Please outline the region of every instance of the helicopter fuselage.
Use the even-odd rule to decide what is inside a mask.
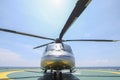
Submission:
[[[47,46],[45,52],[43,53],[43,57],[41,59],[41,67],[46,70],[49,70],[47,69],[52,70],[59,70],[70,69],[74,68],[75,64],[75,59],[70,46],[62,43],[53,43],[55,44],[51,44]]]

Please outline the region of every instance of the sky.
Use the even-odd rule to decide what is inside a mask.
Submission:
[[[4,28],[32,34],[48,37],[53,38],[57,38],[59,35],[64,25],[72,11],[77,1],[78,0],[0,0],[0,28]],[[120,0],[93,0],[76,21],[70,28],[64,36],[63,39],[107,39],[120,40],[120,4]],[[8,33],[0,31],[0,67],[3,66],[26,66],[39,67],[41,58],[44,51],[45,47],[34,50],[33,47],[35,47],[51,41],[47,40],[30,37],[20,35],[16,34]],[[107,42],[66,42],[67,45],[68,43],[71,47],[75,57],[76,65],[82,67],[87,66],[120,66],[120,42],[111,42],[113,43]]]

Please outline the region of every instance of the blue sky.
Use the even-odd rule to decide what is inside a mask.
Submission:
[[[0,0],[0,28],[5,28],[18,31],[34,34],[44,36],[46,37],[57,38],[66,21],[74,7],[77,1],[78,0]],[[63,38],[64,39],[111,39],[120,40],[120,4],[120,0],[92,0],[92,1],[82,14],[70,28]],[[10,33],[7,33],[0,31],[0,66],[40,66],[40,62],[42,54],[44,51],[45,47],[39,49],[33,50],[33,47],[35,47],[42,44],[50,42],[49,40],[46,40],[29,37]],[[109,43],[101,42],[100,43],[96,42],[67,42],[66,44],[72,45],[71,46],[76,59],[76,66],[120,66],[120,42]]]

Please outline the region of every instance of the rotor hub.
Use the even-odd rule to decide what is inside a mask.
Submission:
[[[58,37],[55,42],[58,43],[62,43],[62,39],[61,41]]]

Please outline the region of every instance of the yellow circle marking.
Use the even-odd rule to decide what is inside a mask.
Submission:
[[[86,71],[90,71],[101,72],[109,73],[116,74],[120,74],[120,72],[111,71],[103,70],[88,70]]]
[[[12,80],[14,79],[10,79],[6,76],[9,74],[17,72],[21,72],[25,70],[18,70],[16,71],[12,71],[4,72],[0,72],[0,79],[2,80],[3,79]]]
[[[109,71],[97,70],[100,72],[105,72],[115,74],[120,74],[120,72]]]

